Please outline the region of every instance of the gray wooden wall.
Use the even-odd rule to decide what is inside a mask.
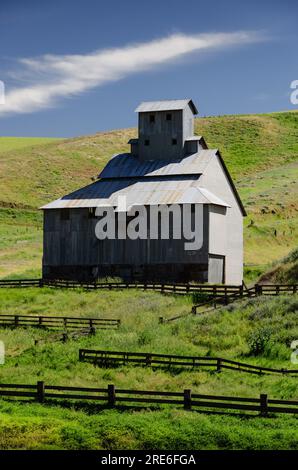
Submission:
[[[162,265],[174,266],[181,265],[184,271],[193,266],[199,271],[207,269],[208,261],[208,247],[209,243],[208,224],[209,215],[208,206],[204,206],[204,240],[202,248],[196,251],[184,251],[185,240],[138,240],[97,240],[95,233],[95,228],[98,218],[88,218],[88,209],[69,209],[69,220],[63,220],[61,210],[57,209],[44,210],[44,252],[43,261],[44,273],[49,272],[50,267],[85,267],[100,268],[104,266],[131,266],[138,267],[146,265],[158,266]]]

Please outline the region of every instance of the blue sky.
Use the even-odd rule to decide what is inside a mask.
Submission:
[[[47,1],[35,0],[0,0],[0,78],[6,85],[6,104],[0,104],[0,136],[75,136],[105,130],[134,126],[136,122],[135,107],[140,101],[192,97],[198,107],[200,115],[213,115],[269,112],[296,108],[289,102],[290,83],[298,77],[297,63],[298,43],[297,13],[298,5],[296,0],[205,1],[195,0],[106,1],[86,0],[82,1],[56,0]]]

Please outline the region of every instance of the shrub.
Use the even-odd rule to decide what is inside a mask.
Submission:
[[[253,330],[249,336],[248,335],[247,341],[249,349],[249,353],[252,355],[256,356],[260,355],[264,353],[266,348],[269,344],[272,335],[272,331],[269,327],[266,327],[255,330]]]

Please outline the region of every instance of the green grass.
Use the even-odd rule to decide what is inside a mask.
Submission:
[[[50,143],[60,139],[54,138],[50,138],[28,137],[0,137],[0,153],[12,151],[17,150],[22,150],[29,146],[30,150],[33,146],[38,145]]]
[[[298,303],[295,297],[271,298],[259,298],[232,305],[213,314],[195,317],[191,315],[183,320],[163,325],[158,324],[158,317],[189,312],[192,301],[187,298],[164,296],[156,292],[128,291],[116,292],[93,292],[29,288],[31,289],[0,289],[0,301],[3,312],[10,313],[77,315],[86,317],[106,316],[123,320],[118,331],[98,331],[95,336],[65,343],[52,343],[34,347],[34,339],[47,337],[50,332],[33,329],[0,329],[0,338],[6,345],[6,362],[0,369],[0,382],[35,383],[38,379],[52,384],[105,387],[112,382],[119,388],[144,389],[171,391],[189,388],[198,393],[256,397],[265,392],[272,398],[297,399],[297,378],[285,376],[258,376],[232,371],[224,371],[220,374],[206,370],[183,371],[126,366],[110,369],[103,369],[78,361],[78,348],[83,347],[115,350],[156,352],[178,354],[223,356],[265,366],[292,368],[290,342],[298,337],[297,316]],[[297,448],[294,437],[295,418],[277,416],[269,418],[203,415],[196,413],[187,413],[177,407],[156,407],[151,410],[110,410],[74,405],[67,409],[58,405],[21,404],[2,400],[0,404],[1,425],[7,433],[0,433],[0,448],[142,448],[146,449],[227,448]],[[270,331],[262,353],[256,356],[250,349],[251,334],[261,334],[265,329]]]
[[[121,450],[125,449],[166,450],[187,450],[234,449],[257,450],[278,449],[297,450],[296,419],[290,416],[268,419],[258,417],[254,418],[239,418],[231,416],[209,416],[175,409],[146,411],[128,411],[120,413],[116,411],[106,410],[99,413],[89,414],[79,410],[56,407],[44,407],[40,405],[29,405],[0,402],[0,449],[23,449],[27,450],[54,449],[72,450],[83,449],[92,449]]]

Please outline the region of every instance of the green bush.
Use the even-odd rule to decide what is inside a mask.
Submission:
[[[258,356],[264,353],[266,348],[268,346],[271,339],[272,334],[272,330],[268,327],[264,327],[253,331],[248,337],[247,341],[250,355]]]

